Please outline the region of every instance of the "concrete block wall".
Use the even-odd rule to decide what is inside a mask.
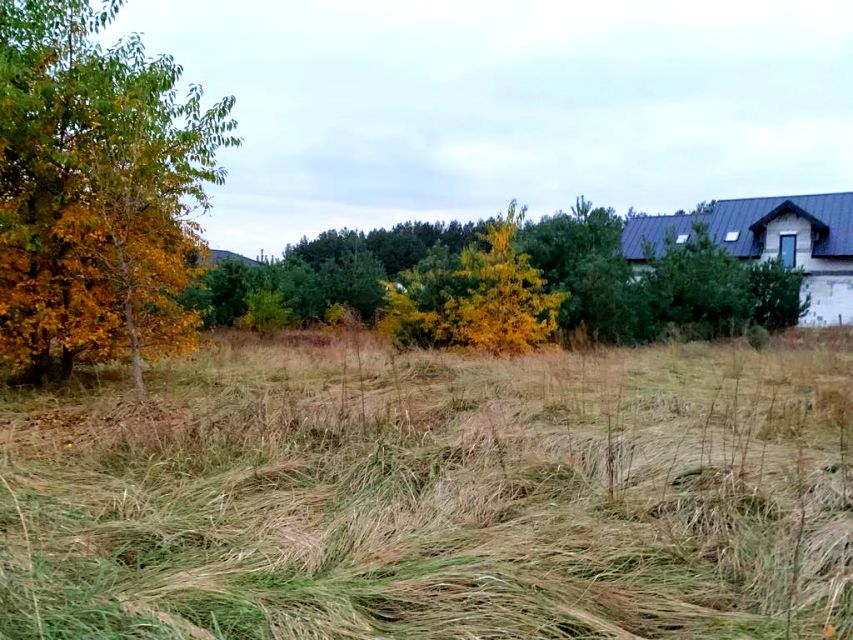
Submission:
[[[810,275],[806,277],[801,294],[802,298],[811,294],[811,305],[805,316],[800,321],[800,325],[809,327],[834,326],[841,324],[853,325],[853,272],[845,275]]]

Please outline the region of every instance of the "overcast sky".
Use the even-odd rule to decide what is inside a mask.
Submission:
[[[463,0],[130,0],[107,37],[140,31],[150,53],[171,53],[185,69],[185,80],[203,85],[210,102],[233,93],[244,147],[220,155],[230,175],[224,187],[213,189],[214,210],[202,220],[211,246],[251,255],[280,253],[286,244],[329,228],[373,228],[407,220],[476,219],[497,213],[512,197],[529,205],[532,218],[570,207],[578,194],[623,213],[630,206],[651,213],[669,213],[711,199],[853,190],[853,4],[846,2],[723,1],[709,2],[603,2]]]

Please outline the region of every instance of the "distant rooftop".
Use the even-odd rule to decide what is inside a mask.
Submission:
[[[227,250],[215,249],[211,249],[209,262],[215,264],[216,264],[224,260],[231,260],[241,262],[249,266],[260,266],[261,263],[245,256]]]
[[[762,249],[763,225],[774,212],[788,208],[808,218],[827,233],[813,246],[814,257],[853,257],[853,192],[717,200],[712,212],[694,215],[653,216],[634,218],[627,221],[622,238],[623,255],[629,260],[645,260],[645,245],[649,243],[659,257],[664,253],[666,236],[671,233],[675,236],[692,233],[693,222],[701,222],[708,226],[709,237],[733,255],[744,258],[759,257]]]

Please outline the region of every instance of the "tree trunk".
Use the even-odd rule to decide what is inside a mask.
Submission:
[[[130,265],[126,259],[122,244],[113,232],[112,241],[115,249],[118,266],[123,277],[124,301],[124,319],[130,347],[134,380],[138,399],[142,402],[147,396],[147,392],[143,378],[143,361],[141,355],[140,342],[133,304],[133,280]]]
[[[73,370],[74,360],[74,353],[66,347],[63,347],[61,356],[60,369],[59,374],[62,381],[67,380],[70,376]]]
[[[143,378],[143,363],[140,350],[140,344],[138,332],[136,327],[135,318],[132,301],[131,290],[128,291],[125,297],[124,308],[125,324],[128,334],[131,352],[134,379],[137,395],[140,400],[144,400],[147,395],[146,389]]]
[[[34,355],[29,365],[27,368],[12,376],[10,382],[14,385],[41,387],[50,381],[51,375],[51,365],[49,348],[45,347],[38,354]]]

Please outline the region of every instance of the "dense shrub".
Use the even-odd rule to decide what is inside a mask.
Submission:
[[[344,248],[336,258],[327,258],[316,268],[295,252],[288,252],[281,261],[250,267],[236,261],[226,260],[210,268],[201,280],[183,294],[182,301],[186,307],[205,312],[206,326],[230,326],[249,312],[252,300],[262,305],[266,316],[271,310],[276,303],[287,318],[287,323],[305,326],[321,321],[329,305],[340,304],[355,310],[364,321],[371,322],[384,301],[384,290],[381,284],[386,275],[380,264],[368,251],[352,252]]]
[[[810,302],[810,296],[801,302],[800,295],[805,273],[802,269],[785,269],[779,259],[753,264],[749,271],[749,288],[753,303],[752,320],[772,331],[795,326],[808,309]]]
[[[757,350],[762,350],[770,343],[770,332],[762,326],[753,324],[746,330],[746,337],[749,344]]]
[[[248,311],[243,320],[246,328],[263,333],[269,333],[283,328],[289,324],[291,316],[285,307],[282,295],[278,292],[260,290],[252,293],[248,296]]]

